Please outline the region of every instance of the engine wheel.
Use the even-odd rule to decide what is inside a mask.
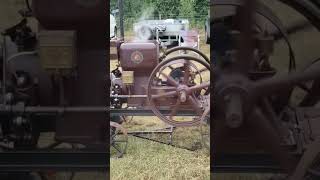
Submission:
[[[162,62],[154,69],[150,76],[148,84],[147,96],[150,107],[154,114],[164,122],[176,127],[187,126],[193,126],[198,125],[202,120],[205,109],[210,105],[210,94],[209,90],[210,84],[210,65],[206,62],[196,57],[184,55],[186,56],[176,56]],[[177,114],[186,110],[195,112],[195,116],[185,118],[177,117]],[[174,77],[172,76],[173,72],[179,72],[178,75]],[[161,110],[168,110],[169,114]]]
[[[203,53],[199,50],[191,47],[184,47],[178,46],[180,47],[175,47],[168,50],[164,52],[164,54],[160,57],[160,61],[165,60],[169,55],[179,51],[184,51],[184,53],[190,55],[190,53],[192,53],[196,55],[198,55],[198,59],[200,57],[208,63],[210,63],[210,61],[208,57]]]

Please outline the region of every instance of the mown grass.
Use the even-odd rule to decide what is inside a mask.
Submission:
[[[134,180],[147,179],[194,179],[210,179],[210,161],[209,156],[203,153],[189,151],[168,146],[145,140],[143,140],[133,137],[129,138],[130,143],[128,149],[128,151],[124,158],[118,159],[111,159],[111,180],[130,179]]]
[[[127,152],[123,158],[115,159],[111,159],[111,180],[131,179],[134,180],[146,179],[150,180],[157,179],[161,180],[170,179],[210,179],[210,158],[209,151],[198,146],[196,151],[191,151],[170,146],[130,136]],[[200,130],[194,127],[192,128],[178,128],[174,133],[173,144],[183,146],[189,148],[195,148],[201,141]],[[153,117],[135,117],[128,123],[124,125],[129,131],[138,130],[148,130],[165,127],[164,123]],[[148,137],[164,141],[168,140],[168,135],[152,135]]]

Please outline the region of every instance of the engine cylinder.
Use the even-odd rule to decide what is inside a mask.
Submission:
[[[120,60],[123,70],[128,71],[135,71],[150,72],[155,68],[158,63],[158,48],[156,44],[150,42],[143,43],[134,42],[130,43],[123,43],[120,48]]]

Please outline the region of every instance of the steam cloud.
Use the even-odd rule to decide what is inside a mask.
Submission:
[[[142,13],[142,14],[138,20],[138,21],[139,22],[135,23],[134,28],[135,36],[134,41],[144,41],[149,40],[152,36],[152,32],[151,32],[149,27],[147,23],[143,22],[146,20],[151,18],[154,12],[154,7],[147,7]]]

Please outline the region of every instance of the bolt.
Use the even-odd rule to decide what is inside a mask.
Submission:
[[[180,94],[180,101],[182,102],[186,102],[187,98],[186,93],[185,91],[181,91]]]

